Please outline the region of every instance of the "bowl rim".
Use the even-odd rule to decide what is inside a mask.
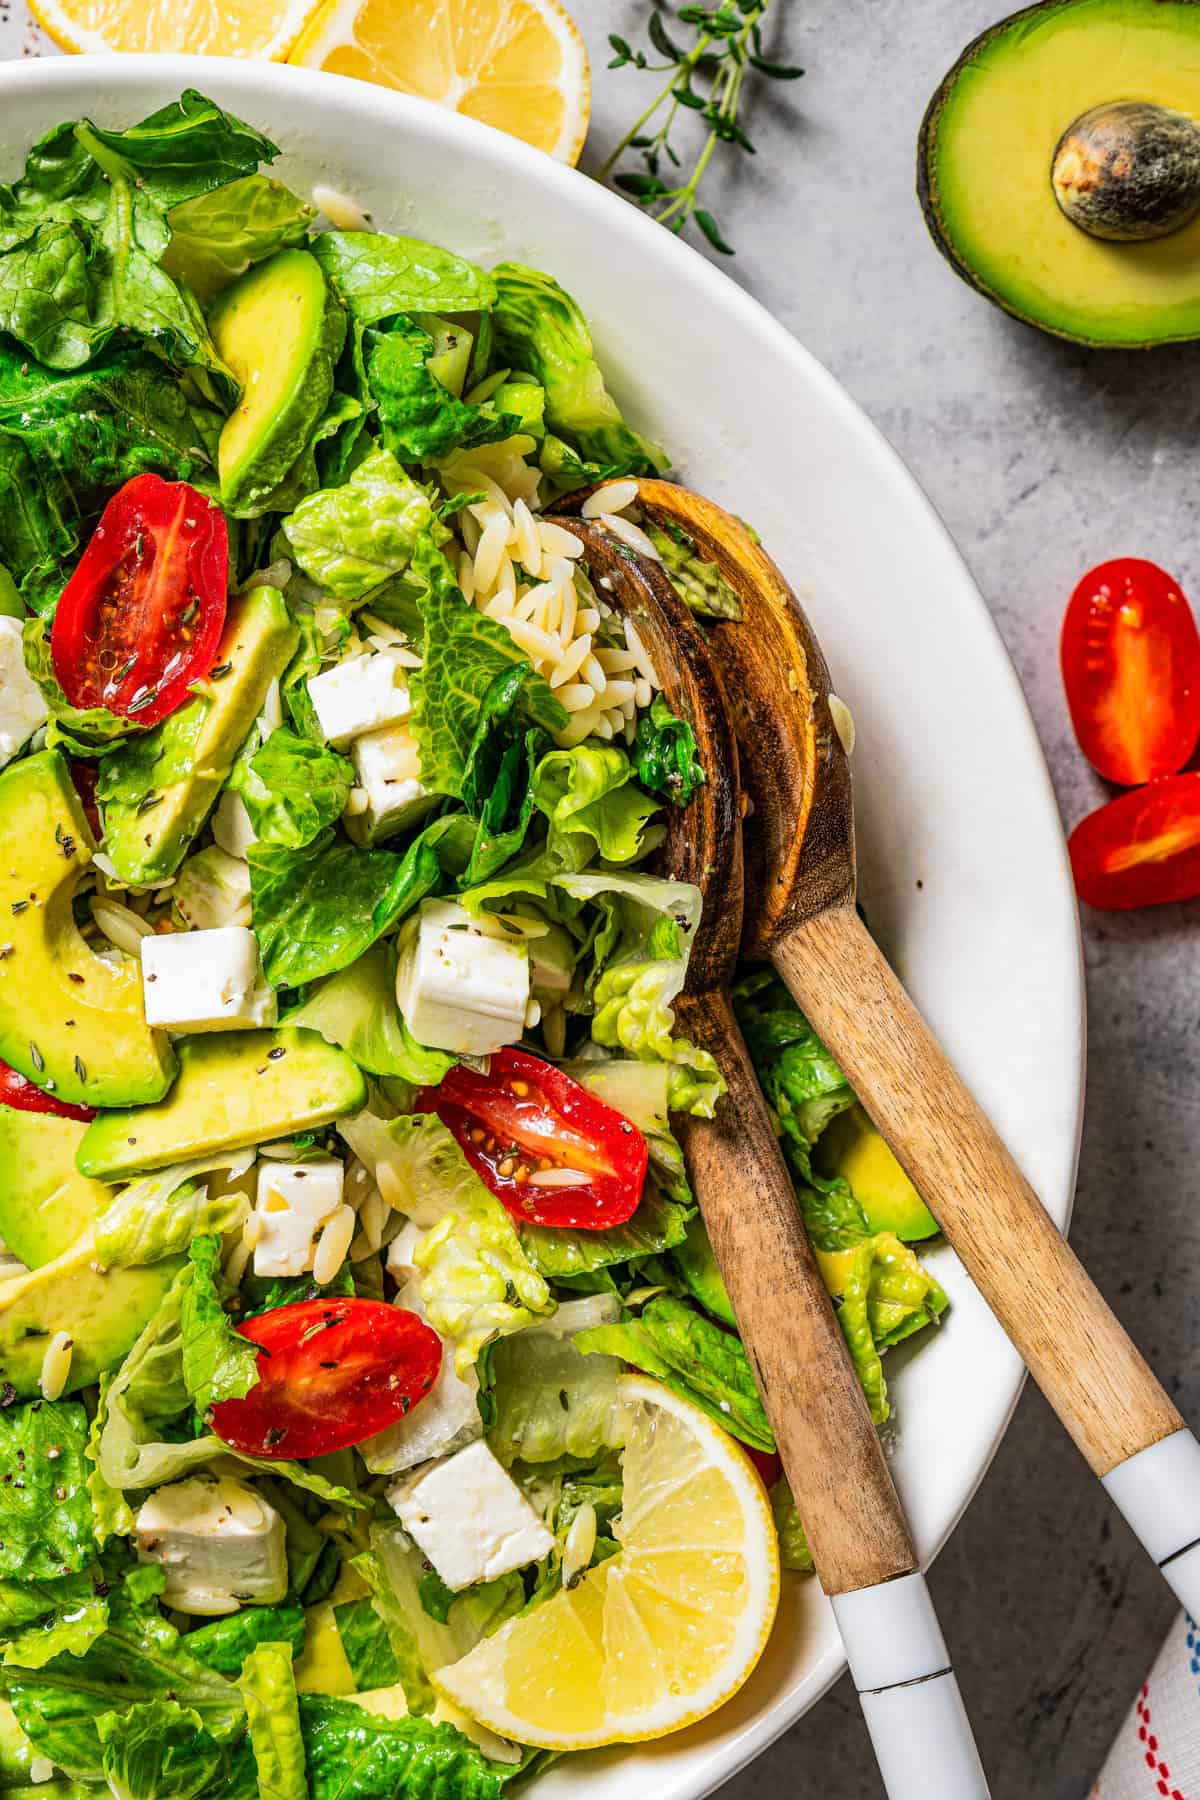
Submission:
[[[1050,772],[1025,694],[994,617],[945,522],[897,450],[840,381],[764,305],[694,247],[587,174],[485,124],[425,100],[346,76],[274,61],[175,53],[101,53],[0,62],[0,118],[7,98],[35,91],[79,103],[79,111],[145,87],[204,88],[205,70],[226,86],[243,90],[251,107],[254,93],[307,97],[314,109],[307,128],[319,135],[321,98],[333,92],[350,95],[365,124],[395,120],[452,150],[467,142],[502,172],[585,201],[600,224],[608,224],[638,255],[648,255],[676,273],[681,285],[706,287],[720,306],[738,320],[839,416],[865,463],[900,491],[940,546],[946,570],[957,574],[955,603],[970,611],[970,627],[989,648],[988,680],[1003,697],[1014,748],[1019,753],[1030,804],[1036,803],[1057,849],[1056,866],[1044,871],[1058,901],[1061,979],[1071,1021],[1075,1079],[1069,1094],[1063,1069],[1064,1099],[1070,1102],[1057,1147],[1064,1155],[1065,1182],[1046,1204],[1065,1235],[1073,1210],[1086,1085],[1086,1012],[1082,934],[1062,825]],[[839,1647],[814,1665],[801,1700],[797,1688],[786,1689],[728,1742],[711,1746],[702,1784],[688,1789],[693,1800],[702,1800],[773,1744],[825,1694],[847,1667]],[[992,1390],[1002,1405],[986,1454],[975,1469],[928,1560],[940,1552],[968,1506],[1001,1446],[1028,1374],[1005,1342],[1009,1366],[998,1371]],[[25,146],[5,146],[0,126],[0,160]]]

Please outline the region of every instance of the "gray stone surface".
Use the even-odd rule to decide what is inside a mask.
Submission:
[[[1000,0],[777,0],[773,51],[809,69],[802,83],[757,89],[747,117],[760,154],[714,180],[711,205],[739,251],[728,270],[766,303],[843,381],[901,451],[946,519],[992,607],[1031,701],[1068,825],[1103,796],[1072,743],[1057,673],[1057,632],[1068,591],[1085,568],[1111,554],[1139,554],[1164,562],[1200,600],[1192,463],[1200,409],[1200,346],[1140,354],[1079,352],[1009,321],[961,285],[930,246],[912,191],[913,142],[928,94],[966,40],[1000,13]],[[933,1571],[932,1583],[998,1800],[1080,1800],[1170,1621],[1171,1599],[1100,1495],[1038,1394],[1027,1390],[1004,1445],[971,1510]],[[1194,907],[1084,920],[1091,1017],[1090,1090],[1073,1242],[1193,1419],[1200,1416],[1199,1234],[1193,1222],[1200,1053]],[[845,1682],[752,1768],[721,1790],[723,1800],[786,1794],[798,1800],[858,1800],[879,1790],[853,1696]],[[605,71],[607,30],[635,35],[647,9],[642,0],[573,0],[594,52],[596,150],[600,155],[645,101],[651,77]],[[0,0],[0,54],[29,53],[14,0]]]

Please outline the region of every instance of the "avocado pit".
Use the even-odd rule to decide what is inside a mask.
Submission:
[[[1095,106],[1079,116],[1060,137],[1051,164],[1051,185],[1059,208],[1074,225],[1094,238],[1116,242],[1145,241],[1165,237],[1187,225],[1200,211],[1200,128],[1183,113],[1145,101],[1129,100]]]

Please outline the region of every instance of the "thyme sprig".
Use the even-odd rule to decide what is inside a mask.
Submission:
[[[713,248],[723,254],[734,254],[712,212],[698,203],[701,183],[718,146],[731,143],[752,156],[756,149],[737,117],[748,69],[771,79],[789,81],[800,77],[804,70],[772,61],[764,55],[761,22],[770,0],[723,0],[719,6],[681,5],[672,16],[693,33],[693,41],[685,47],[674,41],[657,6],[648,14],[647,33],[652,50],[664,60],[656,62],[617,33],[608,34],[613,57],[608,66],[668,73],[664,85],[611,152],[599,172],[677,235],[692,220]],[[686,113],[696,114],[708,129],[688,175],[674,138]],[[642,169],[616,168],[628,151],[639,152]]]

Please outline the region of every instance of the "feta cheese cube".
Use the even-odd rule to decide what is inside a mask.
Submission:
[[[420,780],[419,750],[414,735],[406,725],[394,725],[356,737],[350,748],[365,806],[357,812],[347,811],[344,821],[348,834],[356,841],[366,845],[377,843],[419,818],[434,801]]]
[[[356,737],[408,718],[411,708],[406,672],[402,664],[386,650],[348,658],[309,680],[307,686],[321,729],[329,743],[340,748]]]
[[[461,1377],[456,1371],[453,1344],[442,1339],[442,1361],[434,1385],[405,1418],[356,1446],[371,1473],[395,1473],[417,1467],[433,1458],[446,1456],[484,1435],[478,1404],[479,1378],[472,1367]],[[410,1220],[388,1247],[387,1268],[399,1284],[395,1304],[427,1321],[418,1271],[413,1260],[413,1250],[426,1231]]]
[[[344,1165],[334,1158],[291,1163],[264,1158],[260,1160],[255,1213],[258,1233],[253,1252],[254,1273],[260,1277],[298,1276],[313,1268],[316,1234],[342,1205]]]
[[[145,1018],[148,1024],[182,1032],[194,1033],[275,1025],[277,1018],[276,992],[264,981],[255,933],[245,926],[227,926],[209,929],[149,936],[142,940],[141,954]]]
[[[48,718],[48,708],[41,691],[28,673],[24,662],[22,620],[0,614],[0,768],[5,765]]]
[[[405,1528],[447,1586],[456,1591],[499,1576],[545,1557],[556,1543],[552,1534],[482,1439],[388,1489],[388,1498]]]
[[[235,1612],[245,1600],[270,1604],[284,1599],[288,1585],[284,1520],[251,1486],[232,1477],[203,1474],[155,1490],[136,1514],[135,1535],[138,1560],[164,1566],[167,1584],[162,1597],[167,1605],[192,1614],[217,1615]]]
[[[212,833],[217,845],[230,856],[245,860],[249,847],[258,841],[243,801],[237,793],[227,788],[222,794],[211,820]]]
[[[396,981],[397,1004],[412,1035],[423,1045],[465,1055],[486,1055],[522,1037],[530,994],[529,954],[525,940],[505,941],[486,934],[464,909],[452,901],[423,901],[419,915],[404,934]]]

